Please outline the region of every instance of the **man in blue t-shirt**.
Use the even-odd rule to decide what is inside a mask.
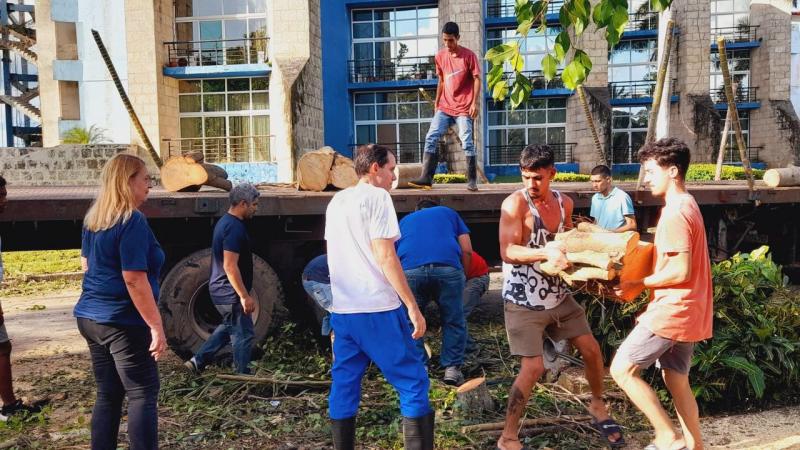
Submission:
[[[230,208],[215,226],[212,241],[212,253],[211,272],[209,282],[209,294],[216,308],[222,316],[222,322],[192,358],[185,363],[186,367],[196,373],[201,372],[207,363],[211,361],[216,353],[230,342],[233,348],[234,365],[238,373],[248,374],[254,334],[254,327],[251,315],[255,311],[256,304],[250,294],[253,284],[253,259],[249,237],[245,228],[244,221],[253,217],[258,207],[259,192],[252,184],[243,183],[234,187],[229,194]]]
[[[637,227],[632,200],[627,193],[612,185],[612,179],[609,167],[602,165],[597,165],[591,172],[590,180],[592,187],[596,192],[592,198],[590,216],[595,220],[595,224],[609,231],[615,232],[636,231]]]
[[[467,333],[462,301],[465,282],[465,268],[469,267],[472,254],[472,248],[468,229],[458,214],[452,209],[441,206],[430,200],[422,200],[417,205],[416,211],[403,218],[399,224],[401,237],[397,242],[397,252],[410,287],[421,310],[424,311],[426,303],[432,298],[436,299],[440,309],[443,332],[443,340],[440,358],[441,366],[445,368],[443,382],[453,385],[461,385],[465,379],[459,367],[463,364]],[[417,344],[424,356],[423,339],[419,339]]]
[[[332,331],[330,324],[330,309],[332,302],[332,294],[330,276],[328,264],[327,254],[323,254],[312,259],[304,268],[301,278],[302,284],[306,292],[324,312],[321,322],[321,335],[326,336],[331,335]]]

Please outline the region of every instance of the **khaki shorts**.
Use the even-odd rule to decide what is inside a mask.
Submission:
[[[572,296],[568,295],[559,305],[552,309],[537,311],[508,302],[504,303],[504,311],[505,323],[511,354],[517,356],[533,357],[543,355],[543,341],[545,334],[555,341],[567,340],[586,334],[591,334],[591,330],[583,308],[578,304]]]
[[[670,369],[682,374],[688,374],[691,365],[694,343],[674,341],[657,335],[641,324],[637,324],[618,349],[614,358],[620,358],[637,366],[643,370],[648,368],[655,362],[658,369]]]

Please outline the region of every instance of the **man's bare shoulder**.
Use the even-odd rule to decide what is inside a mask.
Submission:
[[[527,210],[526,201],[521,191],[515,191],[505,198],[502,204],[502,212],[506,214],[517,215],[522,211]]]

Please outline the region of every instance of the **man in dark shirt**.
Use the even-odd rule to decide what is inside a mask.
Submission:
[[[316,303],[316,304],[325,311],[321,321],[321,335],[326,336],[331,335],[330,316],[329,310],[332,302],[332,295],[329,268],[328,269],[327,253],[314,258],[306,265],[302,274],[302,283],[305,291]]]
[[[472,248],[468,229],[458,214],[452,209],[441,206],[430,200],[422,200],[417,205],[417,211],[403,218],[399,224],[401,237],[397,244],[397,252],[409,285],[422,312],[429,299],[436,298],[441,314],[443,336],[440,363],[445,369],[443,380],[446,384],[459,385],[465,380],[459,368],[463,363],[467,336],[465,317],[463,307],[463,293],[465,285],[465,267],[469,267],[472,253]],[[419,339],[418,344],[424,354],[423,340]]]
[[[255,187],[247,182],[236,186],[230,192],[230,208],[215,226],[212,241],[212,260],[209,284],[209,293],[216,308],[222,316],[222,322],[194,356],[184,364],[195,373],[199,373],[218,351],[230,343],[233,347],[233,357],[237,373],[248,374],[254,333],[254,328],[251,313],[255,310],[256,304],[250,293],[253,283],[253,260],[249,238],[243,221],[252,218],[257,209],[259,193]]]

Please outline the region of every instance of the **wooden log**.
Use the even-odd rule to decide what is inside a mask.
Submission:
[[[606,233],[612,232],[595,224],[588,222],[581,222],[576,225],[577,230],[583,232]]]
[[[785,168],[769,169],[764,174],[763,179],[766,184],[771,187],[794,186],[800,185],[800,167],[791,165]]]
[[[228,173],[222,168],[212,164],[202,164],[202,166],[206,171],[208,175],[208,180],[203,184],[228,191],[232,190],[232,182],[228,180]]]
[[[344,189],[355,185],[358,183],[359,179],[356,173],[353,160],[337,153],[334,157],[334,161],[329,174],[329,184],[330,184],[339,189]]]
[[[163,165],[160,172],[162,185],[167,191],[176,192],[191,186],[198,186],[208,182],[208,175],[205,169],[192,158],[181,156],[177,156],[169,159]]]
[[[591,251],[584,251],[580,252],[567,253],[567,259],[572,264],[581,264],[606,270],[612,269],[619,266],[623,255],[613,255],[606,253],[602,253]]]
[[[479,417],[486,412],[494,409],[494,401],[487,387],[485,377],[481,377],[468,380],[457,389],[457,398],[461,405],[461,413],[464,418],[472,418]]]
[[[568,424],[578,422],[587,422],[591,421],[591,416],[587,415],[581,415],[571,416],[565,415],[556,417],[546,418],[528,419],[521,421],[520,428],[527,428],[541,426]],[[491,423],[487,423],[465,426],[460,429],[463,434],[474,432],[481,432],[502,430],[505,426],[505,422],[495,422]]]
[[[392,186],[393,189],[401,189],[414,188],[408,184],[409,181],[417,178],[420,176],[422,169],[422,164],[414,163],[416,164],[396,164],[394,172],[396,178]]]
[[[219,379],[233,381],[245,382],[261,384],[268,384],[305,387],[314,388],[326,388],[331,386],[331,381],[301,380],[281,380],[265,377],[258,377],[250,375],[217,374],[219,375],[215,376]]]
[[[298,162],[297,167],[297,171],[298,189],[312,191],[322,191],[328,186],[330,175],[330,171],[334,161],[335,151],[330,147],[326,146],[318,150],[308,152],[303,155]]]
[[[183,156],[193,159],[195,162],[199,163],[203,163],[204,161],[204,154],[200,151],[191,151],[184,153]]]
[[[587,251],[591,251],[603,253],[624,255],[632,251],[636,246],[639,240],[639,233],[632,231],[621,233],[605,233],[599,234],[583,232],[574,229],[564,233],[557,233],[556,240],[565,243],[567,253],[575,253]]]

